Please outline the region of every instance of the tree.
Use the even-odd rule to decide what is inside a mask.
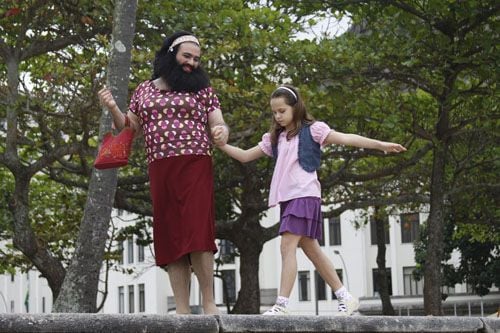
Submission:
[[[203,62],[221,99],[224,115],[231,128],[231,142],[244,147],[254,145],[268,128],[268,99],[277,84],[287,81],[299,86],[314,115],[339,130],[405,143],[410,151],[402,156],[386,156],[374,151],[332,147],[327,150],[320,174],[325,204],[336,203],[336,208],[324,213],[326,217],[351,209],[379,206],[415,204],[428,201],[431,190],[430,173],[437,150],[443,140],[449,147],[467,147],[459,140],[466,141],[467,133],[480,132],[487,126],[490,139],[494,109],[492,70],[492,46],[496,35],[478,33],[495,26],[490,14],[497,8],[493,4],[473,1],[466,3],[430,1],[424,6],[417,2],[329,1],[299,2],[268,1],[266,6],[236,0],[194,2],[193,1],[143,2],[139,7],[131,76],[133,82],[139,82],[150,76],[151,60],[164,35],[179,29],[192,30],[202,40]],[[51,15],[55,22],[42,19],[54,6],[42,7],[39,28],[33,30],[37,34],[63,23],[68,23],[70,28],[59,31],[80,31],[77,47],[62,48],[57,52],[43,42],[36,43],[37,55],[22,61],[6,61],[3,70],[14,84],[20,76],[17,67],[21,63],[36,87],[32,95],[18,94],[0,109],[7,125],[0,128],[8,139],[0,142],[0,163],[16,175],[14,189],[27,188],[29,184],[20,172],[28,160],[59,183],[86,190],[97,143],[97,127],[99,112],[95,96],[105,62],[102,46],[107,38],[95,34],[99,25],[103,27],[102,33],[109,33],[111,12],[107,4],[96,9],[92,2],[82,1],[77,6],[54,4],[65,16]],[[230,160],[216,151],[214,155],[216,170],[217,237],[233,241],[241,255],[242,285],[234,313],[257,313],[259,309],[258,258],[263,244],[277,235],[277,225],[265,229],[258,223],[267,210],[267,191],[272,169],[271,160],[262,160],[245,165]],[[137,142],[128,167],[120,170],[114,201],[115,207],[151,217],[144,153]],[[294,39],[310,17],[318,12],[341,16],[348,13],[357,27],[370,26],[362,34],[350,32],[339,38],[320,38],[311,41]],[[22,20],[24,11],[2,18],[2,25],[10,38],[0,44],[3,59],[30,49],[25,45],[9,48],[19,35],[29,40],[31,35],[19,32],[19,26],[37,13],[36,7]],[[456,165],[460,164],[463,175],[470,163],[451,164],[447,161],[445,195],[455,191],[457,196],[473,186],[472,179],[463,179],[452,186],[449,180]],[[442,111],[450,116],[451,130],[443,137],[437,135],[436,125]],[[44,271],[56,298],[65,272],[52,275]],[[20,204],[12,205],[13,221],[23,221],[21,212],[32,207]],[[457,34],[458,42],[441,30],[449,24]],[[28,223],[15,222],[14,232],[29,230]],[[470,146],[480,148],[480,138],[471,137]],[[444,79],[451,71],[457,74],[455,81]],[[20,140],[15,131],[16,126],[26,139]],[[489,157],[472,151],[470,162],[477,156]],[[17,146],[19,157],[12,159]]]
[[[50,251],[50,247],[46,246],[46,241],[35,233],[30,216],[30,182],[35,175],[51,164],[70,154],[79,154],[84,150],[79,143],[67,140],[62,122],[57,120],[64,112],[58,114],[49,109],[44,109],[44,101],[37,101],[34,105],[30,103],[32,96],[20,90],[20,73],[24,70],[27,63],[49,53],[55,54],[59,51],[94,37],[98,33],[106,32],[106,19],[94,21],[89,15],[95,14],[91,3],[83,2],[78,4],[60,3],[45,4],[40,2],[17,4],[17,2],[9,2],[9,10],[4,13],[1,22],[3,35],[0,41],[0,56],[3,61],[2,67],[2,98],[5,102],[1,105],[2,130],[5,134],[0,141],[0,165],[9,170],[14,179],[14,188],[9,201],[9,207],[12,213],[13,246],[22,252],[33,264],[47,280],[55,298],[58,296],[65,272],[62,262]],[[53,25],[45,25],[49,17]],[[72,102],[78,99],[78,95],[74,95]],[[48,75],[45,80],[53,80]],[[64,23],[66,28],[61,29]],[[62,100],[60,106],[64,107]]]
[[[453,147],[450,162],[453,166],[453,174],[450,178],[453,185],[452,191],[447,193],[447,199],[450,203],[447,207],[445,218],[445,234],[444,253],[446,259],[450,258],[453,250],[458,250],[460,254],[459,265],[452,266],[445,263],[442,265],[443,279],[443,285],[453,287],[458,283],[466,283],[471,291],[481,296],[488,294],[491,287],[499,282],[500,268],[500,227],[498,221],[498,204],[499,190],[495,180],[498,176],[498,167],[496,162],[499,148],[488,143],[494,139],[495,134],[492,129],[489,133],[473,133],[461,139],[461,144]],[[415,246],[417,261],[420,267],[424,267],[428,249],[428,229],[424,228],[421,239]],[[416,272],[418,277],[424,276],[421,268]],[[480,145],[469,145],[472,142],[480,142]],[[481,145],[485,145],[486,150]],[[480,154],[475,153],[479,150]]]
[[[462,145],[458,141],[475,133],[482,133],[492,139],[489,120],[495,119],[495,88],[499,70],[495,64],[495,46],[498,41],[498,13],[500,7],[495,1],[470,1],[466,3],[458,1],[421,1],[409,2],[392,0],[383,2],[373,1],[320,1],[302,4],[289,8],[294,15],[306,15],[319,11],[349,16],[355,26],[346,37],[346,42],[338,57],[327,58],[327,63],[339,64],[338,60],[344,60],[340,69],[342,76],[384,85],[388,83],[396,85],[403,96],[399,109],[411,117],[408,128],[421,143],[417,145],[431,148],[431,162],[423,170],[422,179],[429,179],[416,188],[430,196],[430,215],[427,222],[429,240],[425,268],[424,304],[426,313],[436,315],[442,314],[440,289],[442,284],[441,264],[445,257],[443,252],[444,236],[444,219],[448,211],[447,197],[450,192],[468,192],[475,184],[468,184],[459,189],[454,188],[449,178],[454,172],[450,159],[454,148]],[[321,82],[328,83],[332,81],[328,74],[340,72],[327,70]],[[467,145],[479,148],[485,146],[476,138]],[[391,114],[387,120],[392,121],[397,114]],[[421,167],[428,157],[422,156]],[[283,1],[274,1],[279,5],[284,5]],[[425,169],[431,170],[426,176]],[[481,153],[475,150],[475,156]]]
[[[220,27],[218,31],[202,29],[197,33],[203,44],[210,46],[203,55],[209,58],[206,66],[222,101],[225,118],[230,125],[232,142],[242,147],[248,147],[256,144],[268,129],[270,114],[268,104],[270,94],[282,81],[293,79],[307,98],[325,99],[319,106],[328,105],[340,106],[342,102],[335,99],[340,93],[329,95],[315,85],[302,85],[302,77],[294,73],[294,68],[302,68],[307,61],[317,66],[311,72],[319,78],[324,64],[317,59],[327,59],[324,45],[293,40],[294,34],[301,29],[300,22],[293,22],[287,14],[268,7],[249,7],[233,2],[230,10],[223,4],[208,3],[181,6],[180,17],[192,17],[193,26],[197,26],[196,22],[210,22],[214,26]],[[240,254],[242,284],[237,302],[233,309],[233,313],[258,313],[260,303],[258,273],[258,259],[264,243],[277,235],[278,225],[264,229],[259,222],[268,209],[267,202],[268,188],[272,170],[272,159],[266,159],[243,165],[233,161],[227,162],[228,158],[215,151],[214,155],[216,170],[217,237],[230,240],[237,247]],[[404,166],[412,166],[426,150],[417,151],[414,158],[409,158],[405,165],[396,167],[398,158],[387,156],[385,160],[385,171],[375,170],[370,163],[382,155],[373,151],[360,153],[353,150],[343,150],[337,147],[329,154],[337,154],[347,162],[353,173],[345,173],[345,169],[336,164],[329,167],[322,177],[327,179],[328,189],[341,181],[346,184],[376,179],[381,177],[394,178]],[[123,183],[129,189],[136,185],[138,190],[133,193],[120,192],[120,181],[118,192],[121,198],[115,201],[118,207],[145,212],[151,208],[139,203],[144,197],[144,188],[139,184],[145,180],[135,177],[135,183]],[[348,200],[340,188],[337,195],[326,193],[327,200]],[[362,163],[367,173],[360,176],[355,173]],[[367,207],[374,202],[366,200],[357,207]],[[386,118],[381,115],[374,128]],[[340,116],[348,118],[348,109]],[[362,118],[355,118],[360,121],[353,125],[362,124]],[[347,204],[340,209],[350,209]],[[309,57],[302,57],[306,50]],[[387,131],[381,138],[388,137]],[[387,128],[394,133],[395,128]],[[385,191],[393,190],[386,186]],[[386,198],[386,204],[392,203]],[[224,15],[218,16],[219,10]],[[387,167],[391,161],[392,168]]]
[[[495,64],[496,45],[498,41],[498,14],[500,7],[496,1],[443,2],[439,1],[416,2],[392,1],[376,2],[366,1],[338,3],[334,1],[323,1],[314,5],[347,13],[361,29],[352,34],[352,59],[356,67],[350,67],[353,72],[379,83],[390,82],[397,83],[407,101],[401,105],[402,111],[412,114],[412,130],[419,140],[428,141],[432,149],[428,188],[430,199],[430,214],[427,222],[428,236],[428,248],[424,270],[424,306],[427,314],[441,315],[441,289],[442,284],[441,265],[445,257],[443,250],[445,218],[448,210],[447,197],[449,193],[457,190],[450,181],[454,165],[450,162],[454,148],[461,146],[460,141],[474,133],[481,133],[492,139],[489,120],[495,119],[495,96],[498,68]],[[472,156],[479,156],[486,147],[476,138],[466,144],[481,149],[470,155],[469,161],[473,161]],[[475,184],[462,184],[462,191],[469,191]]]
[[[59,147],[73,143],[73,150],[61,150],[59,154],[39,168],[57,182],[87,191],[96,145],[97,99],[93,97],[100,84],[104,55],[102,44],[106,43],[105,36],[93,34],[96,38],[74,47],[66,47],[55,53],[40,51],[39,55],[24,62],[25,70],[30,73],[38,103],[30,102],[30,107],[37,110],[33,114],[34,122],[30,122],[30,118],[20,118],[19,123],[26,132],[34,133],[35,137],[22,148],[34,156],[46,156],[47,142]],[[268,9],[253,10],[240,3],[234,8],[218,1],[198,2],[184,2],[178,6],[173,2],[165,4],[169,8],[163,8],[154,2],[143,4],[140,9],[144,19],[139,21],[139,32],[132,75],[137,82],[150,76],[150,64],[143,60],[152,58],[162,38],[158,31],[185,29],[196,31],[203,29],[207,34],[198,33],[202,40],[206,39],[207,67],[218,87],[234,78],[232,72],[224,68],[226,53],[214,51],[209,45],[215,45],[225,38],[235,40],[232,35],[233,27],[241,32],[238,37],[253,38],[248,17],[261,25],[266,24],[263,14],[273,17],[273,12]],[[115,197],[115,207],[144,215],[150,216],[151,212],[143,152],[135,149],[128,168],[122,169]],[[251,302],[245,303],[245,297],[240,297],[240,306],[258,312],[260,300],[258,296],[258,256],[260,252],[248,239],[242,239],[242,248],[248,247],[251,260],[243,259],[243,266],[248,267],[250,279],[246,279],[241,294],[251,298]],[[65,264],[54,258],[54,262],[37,267],[48,280],[55,299],[57,299],[63,278],[66,273]],[[240,44],[234,41],[231,45],[231,60],[246,75],[241,78],[242,85],[250,86],[254,69],[248,68],[247,58],[239,58]],[[108,24],[111,15],[108,7],[104,6],[101,11],[84,7],[82,2],[81,10],[93,14],[84,16],[82,20],[86,25]],[[253,59],[255,50],[262,52],[271,44],[267,31],[261,30],[262,37],[256,36],[257,43],[244,50],[249,62]],[[253,228],[259,228],[266,231],[257,224],[267,206],[263,204],[261,210],[252,209],[245,220]],[[224,36],[215,34],[213,29],[205,29],[208,22],[225,26]],[[42,32],[55,26],[52,22],[39,19],[34,22],[49,22],[48,26],[41,25],[37,30]],[[85,237],[75,241],[77,254],[87,246],[78,244],[86,242]],[[44,271],[53,269],[51,265],[58,267],[60,274],[55,278]],[[165,15],[164,9],[173,11],[175,7],[184,8],[175,15]],[[231,8],[235,21],[227,21],[226,8]],[[238,96],[233,89],[230,104],[237,105]],[[44,16],[53,7],[40,8]],[[238,226],[234,224],[232,233],[238,236]],[[276,232],[268,232],[268,239],[276,237]],[[51,16],[61,24],[65,22],[57,16]],[[249,184],[253,186],[252,192],[258,191],[257,184]],[[227,207],[218,207],[218,212],[224,212]],[[277,30],[274,35],[287,38]],[[231,212],[227,211],[218,216],[229,216]],[[242,8],[246,9],[241,14],[237,11]],[[33,237],[37,237],[36,231],[32,230]],[[28,194],[29,189],[27,182],[25,188]],[[44,143],[40,147],[35,143],[40,142]],[[94,274],[96,270],[90,270],[89,274]],[[99,264],[88,262],[94,267]],[[29,10],[35,13],[37,7]],[[220,227],[222,235],[225,227]],[[87,233],[84,229],[79,235]],[[67,282],[74,281],[72,276]],[[18,32],[11,32],[15,37]],[[273,56],[268,51],[266,56]],[[39,124],[36,128],[31,124]],[[258,100],[259,108],[262,103]],[[42,243],[41,248],[47,247]]]
[[[67,269],[60,295],[56,300],[53,308],[55,312],[95,312],[100,273],[104,255],[104,248],[107,240],[113,202],[117,181],[117,169],[100,170],[94,169],[91,176],[84,214],[80,227],[77,245],[70,265]],[[136,1],[118,0],[115,4],[115,8],[113,16],[112,49],[107,73],[108,77],[107,82],[122,110],[126,110],[132,44],[135,28]],[[101,117],[99,134],[100,140],[111,128],[111,114],[103,108],[103,112]]]
[[[377,250],[377,256],[376,260],[378,269],[377,274],[377,283],[379,287],[379,292],[382,304],[382,311],[383,315],[395,315],[395,312],[390,300],[388,281],[389,278],[386,272],[385,260],[386,248],[386,231],[389,227],[388,223],[387,216],[377,205],[374,210],[374,223],[376,224]]]

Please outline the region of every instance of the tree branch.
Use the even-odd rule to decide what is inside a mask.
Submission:
[[[489,8],[482,8],[482,10],[479,10],[479,14],[475,16],[473,21],[469,25],[465,24],[466,20],[465,19],[459,22],[459,32],[461,39],[469,32],[473,30],[483,23],[488,19],[498,14],[500,10],[500,3],[497,2],[493,7]]]
[[[344,172],[339,172],[328,178],[327,178],[325,183],[333,183],[341,179],[348,182],[362,182],[372,180],[397,174],[401,172],[404,169],[415,164],[432,149],[433,145],[432,143],[429,143],[417,151],[410,159],[406,160],[399,164],[393,167],[387,168],[382,169],[377,171],[365,174],[356,174]]]
[[[79,44],[88,39],[100,33],[105,34],[110,33],[110,29],[105,27],[100,29],[100,27],[85,32],[78,35],[71,35],[62,37],[52,41],[49,44],[46,40],[40,39],[34,40],[28,47],[21,52],[20,56],[20,60],[24,60],[54,51],[60,50],[70,45]]]
[[[365,200],[341,204],[341,206],[337,208],[329,210],[323,213],[323,217],[328,218],[338,216],[345,211],[350,210],[361,209],[365,209],[369,207],[377,206],[381,206],[398,205],[409,203],[427,203],[430,201],[430,197],[428,195],[416,194],[411,194],[407,195],[403,195],[395,197],[390,197],[369,199]]]

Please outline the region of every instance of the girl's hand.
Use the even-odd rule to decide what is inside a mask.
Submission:
[[[399,144],[390,142],[381,142],[381,145],[380,150],[382,150],[385,154],[390,153],[398,153],[403,152],[407,150],[405,147]]]
[[[104,86],[98,93],[99,99],[102,105],[106,107],[110,110],[114,109],[117,105],[117,104],[109,89],[110,88],[108,88]]]

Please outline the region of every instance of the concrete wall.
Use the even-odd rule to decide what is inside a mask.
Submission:
[[[455,333],[476,332],[487,333],[500,332],[500,319],[460,317],[355,317],[279,316],[275,317],[254,315],[226,315],[216,316],[194,315],[185,316],[171,315],[122,315],[100,314],[50,314],[44,315],[12,314],[0,314],[0,332],[151,332],[199,332],[208,333],[223,332],[227,333],[246,332],[383,332],[387,333],[396,332],[442,332]]]

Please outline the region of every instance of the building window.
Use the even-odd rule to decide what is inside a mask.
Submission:
[[[475,289],[474,285],[470,284],[471,283],[466,283],[466,293],[471,295],[475,294]]]
[[[10,305],[11,314],[12,313],[16,312],[15,311],[15,304],[13,300],[11,300]]]
[[[403,267],[403,275],[404,291],[404,295],[422,295],[423,293],[423,279],[422,279],[418,281],[414,278],[413,273],[415,267]]]
[[[336,272],[339,278],[342,282],[344,286],[346,285],[345,281],[343,279],[343,273],[342,269],[336,269]],[[332,291],[332,300],[338,299],[337,298],[333,290]]]
[[[129,313],[133,313],[135,312],[134,303],[135,299],[134,298],[134,285],[129,285],[128,288],[128,311]]]
[[[124,249],[123,242],[119,242],[118,245],[118,249],[119,257],[118,262],[119,260],[119,264],[123,264],[124,262]]]
[[[456,287],[448,286],[442,286],[441,289],[442,294],[445,295],[451,295],[456,293],[455,288]]]
[[[235,270],[223,270],[221,271],[223,282],[223,298],[224,302],[228,302],[230,304],[234,304],[236,301],[236,287],[235,274]]]
[[[139,245],[137,246],[138,252],[138,262],[144,262],[145,258],[145,247],[143,245]]]
[[[219,257],[222,261],[224,263],[232,264],[235,262],[234,257],[235,252],[235,248],[234,244],[230,241],[225,239],[221,239],[219,242],[220,253],[220,257]]]
[[[371,244],[373,245],[377,245],[377,233],[376,229],[377,225],[375,220],[373,216],[370,216],[370,226]],[[390,244],[390,238],[388,225],[385,226],[385,244]]]
[[[45,313],[46,311],[46,306],[45,297],[42,297],[42,313]]]
[[[326,283],[317,271],[315,271],[316,291],[316,296],[317,300],[326,300]]]
[[[334,217],[329,219],[329,241],[330,245],[341,245],[341,230],[340,217],[338,216],[339,217]]]
[[[118,307],[119,313],[124,313],[125,309],[124,291],[124,287],[123,286],[119,286],[121,287],[118,287]]]
[[[132,237],[127,240],[127,262],[129,263],[133,263],[134,261],[134,241]]]
[[[299,301],[310,301],[310,272],[308,271],[300,271],[298,272],[298,276],[299,284],[298,282],[299,294]]]
[[[145,286],[144,284],[140,284],[138,285],[139,293],[139,312],[145,312]]]
[[[377,277],[379,269],[375,267],[372,271],[373,291],[374,296],[378,296],[380,291],[380,287],[378,283],[378,277]],[[388,288],[389,295],[392,295],[392,283],[391,268],[386,268],[386,273]]]
[[[15,281],[15,274],[12,273],[11,276],[11,280],[10,278],[11,282],[13,282]]]
[[[419,240],[419,213],[412,213],[410,214],[403,214],[400,216],[401,220],[401,235],[402,243],[412,243]]]

